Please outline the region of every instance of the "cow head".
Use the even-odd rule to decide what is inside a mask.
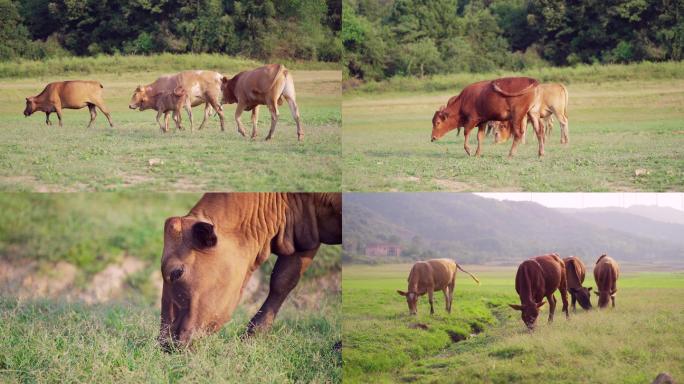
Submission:
[[[228,79],[225,75],[221,80],[221,88],[223,99],[223,104],[233,104],[238,102],[237,96],[235,94],[235,81],[237,76],[233,77],[232,79]]]
[[[407,305],[408,303],[409,311],[410,315],[416,315],[417,313],[417,304],[418,296],[416,292],[405,292],[397,289],[397,293],[401,295],[406,297]]]
[[[594,293],[599,297],[598,304],[598,308],[603,308],[607,307],[611,299],[615,297],[616,290],[615,292],[605,291],[599,291]]]
[[[433,116],[432,121],[432,132],[431,141],[435,141],[441,138],[447,133],[452,130],[456,128],[460,125],[456,115],[451,112],[447,111],[446,106],[441,106],[439,110],[437,110]]]
[[[177,99],[179,105],[184,105],[188,95],[187,92],[182,86],[179,86],[174,89],[173,94]]]
[[[26,106],[24,112],[25,117],[29,116],[35,112],[37,108],[36,107],[35,97],[30,97],[26,98]]]
[[[545,301],[538,303],[531,303],[524,305],[509,304],[510,307],[516,310],[522,311],[521,317],[526,326],[531,330],[535,329],[536,324],[536,320],[539,314],[539,308],[545,304]]]
[[[230,319],[239,301],[243,283],[250,275],[250,268],[254,262],[256,252],[253,244],[231,230],[224,236],[214,225],[189,216],[184,217],[173,217],[166,220],[164,231],[164,244],[161,267],[163,282],[161,327],[159,341],[166,348],[172,341],[187,346],[196,332],[214,332]]]
[[[494,124],[493,137],[494,135],[494,143],[497,144],[504,143],[509,140],[511,135],[511,131],[510,126],[508,122],[498,122]]]
[[[140,109],[141,111],[145,108],[149,101],[150,96],[147,93],[145,87],[139,85],[135,90],[131,98],[129,105],[129,109]]]
[[[592,289],[592,287],[587,288],[583,287],[578,288],[569,288],[569,290],[579,303],[582,308],[586,310],[592,309],[591,298],[590,294]]]

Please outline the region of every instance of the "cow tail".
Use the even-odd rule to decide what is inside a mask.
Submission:
[[[537,87],[540,83],[536,80],[535,80],[527,86],[527,87],[520,91],[515,93],[511,93],[507,92],[502,89],[493,81],[492,80],[491,84],[495,91],[507,97],[514,97],[522,95],[528,92],[533,88]]]
[[[102,84],[100,82],[99,84],[100,88],[103,89],[104,88]]]
[[[564,114],[567,121],[567,114],[569,98],[569,94],[567,89],[562,83],[561,85],[565,94],[565,99]]]
[[[480,281],[472,274],[462,268],[461,267],[461,266],[457,264],[457,268],[463,272],[467,274],[479,285],[480,285]]]

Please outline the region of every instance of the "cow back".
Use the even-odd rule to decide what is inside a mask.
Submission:
[[[568,288],[581,288],[583,282],[585,278],[586,270],[585,266],[580,259],[574,256],[570,256],[563,259],[566,269],[566,273],[568,285]]]

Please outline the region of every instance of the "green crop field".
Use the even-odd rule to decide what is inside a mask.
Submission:
[[[136,86],[154,81],[159,75],[176,72],[179,67],[164,56],[149,58],[147,65],[138,57],[130,59],[144,69],[136,72],[124,57],[109,61],[93,59],[66,59],[65,63],[55,62],[55,70],[50,70],[38,65],[27,72],[33,77],[13,77],[0,80],[0,184],[0,190],[19,191],[108,191],[112,190],[181,191],[217,190],[230,191],[308,191],[339,190],[341,181],[340,138],[341,131],[340,90],[341,70],[292,70],[305,136],[303,142],[297,142],[294,122],[286,105],[280,108],[280,117],[274,138],[268,142],[263,141],[270,125],[270,115],[265,107],[260,112],[258,140],[251,140],[238,135],[234,117],[235,105],[224,105],[226,131],[221,133],[217,116],[212,117],[203,130],[190,133],[187,114],[183,113],[184,130],[162,134],[155,120],[156,112],[128,110],[130,98]],[[66,79],[99,80],[104,86],[105,103],[111,111],[115,126],[111,129],[100,112],[93,128],[86,129],[89,118],[88,110],[65,110],[63,114],[64,128],[58,128],[56,115],[52,115],[53,126],[46,126],[44,112],[24,118],[25,97],[39,94],[48,82]],[[259,65],[250,61],[225,59],[225,66],[219,67],[221,57],[208,55],[193,59],[188,55],[179,57],[180,63],[187,63],[187,69],[204,68],[202,58],[206,60],[206,67],[229,75]],[[203,106],[193,109],[195,128],[199,127],[203,114]],[[241,120],[251,132],[250,113],[244,113]],[[0,68],[2,73],[14,74],[15,66]],[[149,64],[161,60],[160,69],[151,70]]]
[[[532,71],[522,74],[536,77],[543,81],[560,81],[566,83],[569,93],[570,145],[561,145],[558,123],[547,142],[545,158],[537,158],[537,141],[530,126],[526,145],[521,145],[516,157],[507,159],[511,142],[495,145],[491,136],[485,140],[482,158],[468,157],[463,148],[463,134],[457,136],[454,130],[437,142],[430,143],[431,121],[434,112],[452,96],[457,95],[465,84],[483,79],[512,75],[508,73],[444,75],[429,79],[394,79],[384,83],[371,83],[345,94],[343,101],[343,186],[346,191],[408,191],[431,190],[470,191],[684,191],[684,85],[682,63],[663,63],[576,70],[572,68]],[[475,129],[469,138],[474,152],[477,139]]]
[[[615,309],[584,311],[579,307],[568,320],[560,313],[561,303],[559,296],[554,323],[547,325],[548,306],[543,306],[535,333],[529,333],[520,319],[520,313],[509,308],[508,303],[520,303],[514,288],[515,267],[463,266],[481,280],[480,286],[460,271],[457,276],[452,315],[446,314],[442,292],[435,293],[435,316],[430,316],[426,295],[419,300],[417,316],[410,316],[405,299],[396,293],[397,289],[405,290],[410,264],[371,266],[345,265],[342,284],[343,294],[342,314],[344,382],[495,383],[581,382],[604,383],[649,383],[659,372],[668,372],[676,378],[684,375],[684,304],[679,298],[684,294],[684,275],[680,272],[639,272],[635,269],[624,270],[619,282]],[[596,286],[589,272],[585,286]]]

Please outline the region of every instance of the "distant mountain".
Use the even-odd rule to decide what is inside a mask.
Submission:
[[[681,261],[684,256],[684,245],[671,241],[671,233],[662,236],[656,231],[636,233],[638,226],[654,226],[653,220],[630,214],[629,226],[614,226],[607,222],[598,223],[531,202],[500,201],[462,193],[355,193],[344,195],[344,260],[348,262],[376,262],[399,261],[395,258],[371,258],[364,255],[364,245],[376,242],[388,242],[401,245],[403,249],[401,260],[406,261],[431,257],[451,257],[461,262],[484,263],[517,263],[524,258],[550,252],[557,252],[563,256],[573,254],[580,256],[589,263],[604,252],[626,261],[652,263],[674,261]]]

